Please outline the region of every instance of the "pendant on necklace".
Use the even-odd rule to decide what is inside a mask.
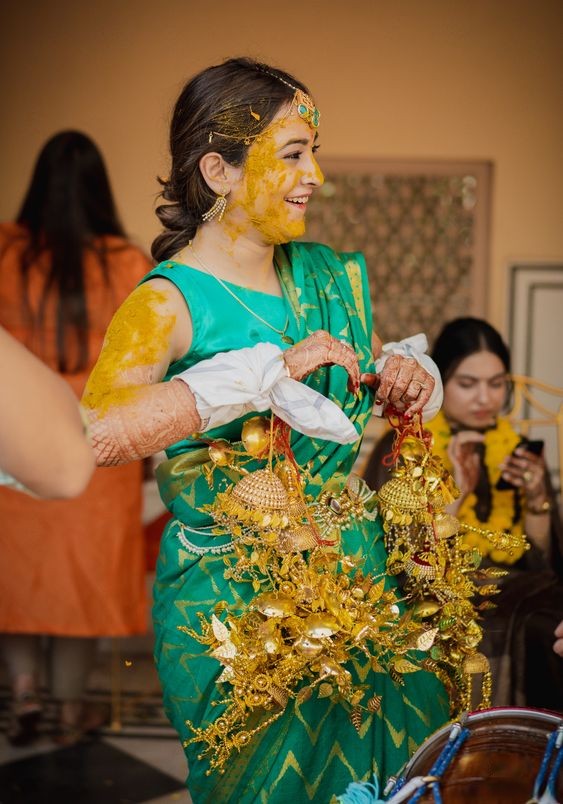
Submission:
[[[281,338],[282,342],[286,343],[287,344],[294,345],[295,342],[294,339],[287,335],[282,335]]]

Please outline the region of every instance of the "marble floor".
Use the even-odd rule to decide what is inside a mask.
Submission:
[[[133,641],[121,641],[118,651],[112,643],[102,645],[89,683],[88,698],[95,706],[108,713],[108,724],[74,747],[60,748],[51,741],[55,723],[55,704],[45,695],[43,699],[43,711],[38,740],[30,746],[17,748],[10,745],[5,737],[9,708],[9,695],[5,677],[0,676],[0,804],[148,804],[191,804],[191,799],[184,786],[187,771],[185,759],[178,739],[165,717],[160,703],[160,692],[148,645],[138,644]]]

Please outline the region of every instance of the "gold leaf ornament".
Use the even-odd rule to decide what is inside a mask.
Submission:
[[[371,586],[368,592],[368,597],[371,603],[376,603],[381,597],[385,589],[385,579],[381,579],[380,581],[376,583]]]
[[[420,670],[420,666],[414,664],[408,660],[403,658],[395,658],[392,663],[392,667],[398,672],[402,674],[406,674],[416,672]]]
[[[305,621],[304,626],[304,631],[306,635],[314,639],[320,639],[332,636],[340,630],[340,626],[335,617],[327,613],[311,614]]]
[[[269,592],[261,595],[256,599],[253,605],[255,608],[267,617],[283,618],[288,617],[295,612],[296,606],[294,599],[286,595],[273,592]]]
[[[213,633],[216,639],[220,642],[224,642],[230,638],[230,633],[228,627],[222,622],[218,618],[214,613],[211,618],[211,622]]]
[[[300,690],[296,697],[297,704],[302,704],[311,698],[312,694],[312,690],[310,686],[307,686]]]
[[[350,715],[350,719],[355,729],[359,733],[361,728],[362,722],[362,712],[360,707],[354,707]]]
[[[425,631],[417,638],[416,643],[416,649],[423,651],[428,651],[432,646],[438,633],[438,628],[432,628]]]
[[[304,636],[300,636],[294,643],[294,648],[302,655],[309,658],[319,655],[323,649],[323,645],[320,641]]]

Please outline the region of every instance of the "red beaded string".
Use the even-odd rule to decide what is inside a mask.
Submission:
[[[290,442],[291,428],[287,423],[272,414],[274,421],[274,448],[277,453],[284,455],[285,459],[292,465],[296,472],[298,478],[300,478],[302,473],[300,467],[295,458]],[[318,528],[312,517],[304,499],[306,516],[310,526],[313,530],[315,539],[320,546],[334,546],[333,542],[321,539]],[[301,497],[303,495],[300,489]]]
[[[390,425],[395,430],[395,434],[392,448],[390,452],[382,458],[382,464],[387,467],[393,466],[397,461],[403,441],[407,437],[411,436],[423,440],[427,448],[430,448],[432,437],[431,433],[423,428],[422,421],[420,414],[416,414],[413,416],[408,415],[403,412],[398,410],[393,405],[388,404],[385,410],[385,414],[388,419]]]

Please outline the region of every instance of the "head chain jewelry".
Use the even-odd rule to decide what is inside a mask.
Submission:
[[[295,105],[298,115],[303,119],[313,128],[318,128],[320,120],[320,112],[315,105],[310,95],[295,86],[280,76],[266,69],[261,69],[260,71],[275,78],[285,85],[294,90],[294,95],[290,109]]]
[[[310,95],[274,73],[268,70],[259,70],[262,72],[273,77],[293,90],[294,94],[286,116],[290,115],[293,108],[295,108],[297,113],[310,127],[314,129],[318,128],[320,120],[320,112],[314,103]],[[247,146],[263,132],[239,134],[228,134],[218,131],[210,130],[208,140],[210,144],[214,136],[218,136],[241,141]],[[259,122],[262,117],[249,106],[249,114],[255,121]]]

